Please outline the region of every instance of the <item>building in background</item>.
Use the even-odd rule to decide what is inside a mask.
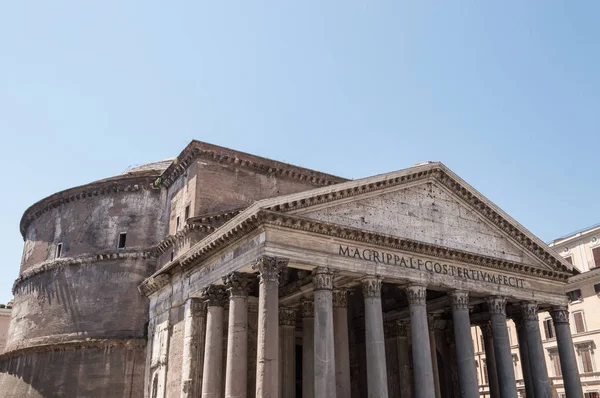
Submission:
[[[600,398],[600,356],[596,349],[600,344],[600,223],[554,240],[549,246],[575,267],[581,273],[570,278],[566,290],[569,302],[569,319],[577,363],[585,398]],[[556,397],[565,397],[561,366],[558,354],[554,324],[549,312],[540,312],[538,316],[547,369]],[[489,331],[486,323],[472,328],[472,333],[480,392],[481,396],[493,398],[497,397],[493,392],[495,383],[488,371],[493,365],[486,354],[486,335]],[[526,395],[526,384],[527,374],[523,372],[525,362],[519,347],[518,320],[509,320],[509,336],[518,389],[522,397]]]
[[[12,301],[5,305],[0,303],[0,355],[4,350],[6,344],[9,328],[10,320],[12,309]]]

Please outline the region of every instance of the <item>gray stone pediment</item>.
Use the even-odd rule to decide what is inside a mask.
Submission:
[[[451,248],[514,262],[549,268],[548,265],[528,254],[526,249],[506,235],[506,233],[491,223],[458,197],[434,181],[428,180],[416,185],[388,190],[382,190],[355,196],[348,200],[330,202],[324,205],[305,208],[293,212],[297,215],[326,222]]]

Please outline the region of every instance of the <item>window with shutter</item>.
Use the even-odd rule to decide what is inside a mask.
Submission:
[[[484,380],[484,384],[489,384],[488,377],[487,367],[485,363],[483,365],[483,372]]]
[[[554,337],[554,332],[553,328],[552,319],[550,318],[546,318],[543,323],[544,326],[544,330],[546,339],[550,339]]]
[[[561,366],[560,365],[560,361],[558,353],[552,355],[552,359],[554,368],[555,376],[562,376]]]
[[[484,341],[484,336],[482,335],[480,335],[480,347],[479,351],[484,351],[484,346],[485,348]]]
[[[574,312],[573,315],[575,326],[576,333],[580,333],[585,332],[585,326],[583,314],[583,310],[578,312]]]
[[[568,292],[566,294],[569,300],[569,302],[575,302],[582,301],[582,296],[581,291],[580,289],[576,289]]]
[[[580,351],[582,362],[583,371],[584,373],[588,373],[593,372],[591,353],[589,349],[585,349],[585,350]]]
[[[600,267],[600,245],[599,247],[594,248],[593,247],[592,252],[594,263],[594,267]]]
[[[599,295],[600,295],[600,283],[598,283],[594,285],[594,289],[596,294]]]

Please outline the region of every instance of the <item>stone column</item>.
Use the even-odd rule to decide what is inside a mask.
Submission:
[[[374,276],[368,276],[362,279],[362,289],[365,302],[365,337],[367,364],[367,383],[368,397],[379,398],[384,398],[388,397],[387,371],[386,363],[385,341],[381,297],[382,278]]]
[[[350,361],[349,344],[348,318],[347,313],[347,302],[349,292],[344,289],[337,289],[333,291],[333,307],[335,351],[336,387],[336,397],[351,397]]]
[[[430,341],[431,356],[433,372],[435,393],[435,398],[441,398],[440,382],[439,375],[437,355],[437,351],[435,335],[435,322],[438,316],[435,314],[428,314],[429,341]]]
[[[582,388],[577,365],[569,323],[569,313],[566,307],[555,307],[550,313],[552,317],[556,333],[556,338],[559,354],[563,381],[567,398],[583,398]]]
[[[335,363],[334,333],[333,316],[333,299],[332,295],[333,283],[333,273],[327,268],[320,267],[315,270],[313,279],[314,291],[314,370],[315,377],[314,382],[314,393],[316,398],[327,398],[336,397],[335,376],[336,376]]]
[[[202,398],[221,398],[223,395],[222,391],[223,383],[222,373],[223,371],[223,345],[224,307],[226,300],[226,292],[224,287],[211,285],[203,290],[202,294],[207,303],[207,308],[205,348],[203,370],[202,393]]]
[[[487,299],[489,313],[490,315],[490,323],[492,330],[494,350],[496,361],[500,394],[502,398],[513,398],[517,396],[516,382],[515,377],[510,344],[507,327],[506,312],[506,298],[494,296]]]
[[[471,328],[468,305],[469,301],[468,292],[464,291],[454,291],[449,293],[451,301],[453,326],[456,346],[457,360],[457,364],[459,376],[459,382],[462,398],[479,398],[479,394],[474,357],[474,353],[471,335]]]
[[[314,304],[312,300],[303,300],[301,303],[301,308],[303,327],[302,354],[302,388],[303,398],[314,398],[315,375],[314,370]]]
[[[295,336],[296,316],[296,310],[292,308],[279,308],[280,340],[280,397],[286,397],[295,398],[296,386]]]
[[[486,358],[485,357],[488,379],[488,383],[490,394],[490,398],[500,398],[500,394],[496,366],[496,362],[493,343],[491,327],[488,321],[487,323],[480,325],[481,332],[484,339],[484,346]],[[529,397],[533,396],[528,394]]]
[[[247,303],[248,293],[255,278],[251,275],[234,272],[222,278],[229,293],[229,313],[226,366],[225,393],[225,398],[243,397],[247,396],[247,368],[248,334],[247,330],[248,324],[248,312]]]
[[[399,368],[400,380],[400,388],[401,398],[412,398],[412,383],[413,379],[410,368],[410,360],[408,336],[408,330],[410,326],[408,321],[401,320],[397,322],[397,344]]]
[[[406,288],[406,293],[409,304],[410,317],[411,323],[411,330],[413,361],[413,367],[415,394],[416,398],[435,398],[435,388],[431,358],[431,351],[428,332],[426,304],[426,286],[420,285],[411,285]]]
[[[180,394],[182,398],[192,398],[200,395],[202,382],[202,373],[204,349],[206,310],[206,302],[201,298],[194,297],[186,299],[184,314],[183,360],[182,365],[181,392]]]
[[[524,331],[528,354],[528,363],[531,373],[531,377],[534,395],[537,398],[551,398],[551,390],[550,381],[548,377],[544,351],[539,328],[538,311],[537,305],[533,303],[521,303],[521,309],[522,323],[521,327]]]
[[[515,313],[513,316],[513,320],[515,324],[516,328],[517,335],[519,348],[519,352],[521,361],[521,366],[525,388],[526,397],[535,397],[532,376],[530,366],[529,357],[529,353],[526,335],[526,331],[523,325],[522,317],[520,313]]]
[[[288,260],[274,257],[261,256],[252,267],[260,272],[257,349],[256,397],[257,398],[277,398],[279,391],[279,365],[278,361],[279,341],[279,313],[278,309],[279,303],[279,277],[281,270],[287,266]]]

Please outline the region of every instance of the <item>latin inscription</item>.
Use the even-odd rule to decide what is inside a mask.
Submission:
[[[486,271],[476,270],[435,261],[422,259],[409,256],[401,256],[396,254],[368,249],[362,249],[355,247],[344,246],[339,245],[339,255],[371,262],[397,266],[420,271],[425,271],[434,274],[448,275],[466,280],[476,281],[480,281],[519,288],[524,288],[524,279],[511,276],[502,275]]]

